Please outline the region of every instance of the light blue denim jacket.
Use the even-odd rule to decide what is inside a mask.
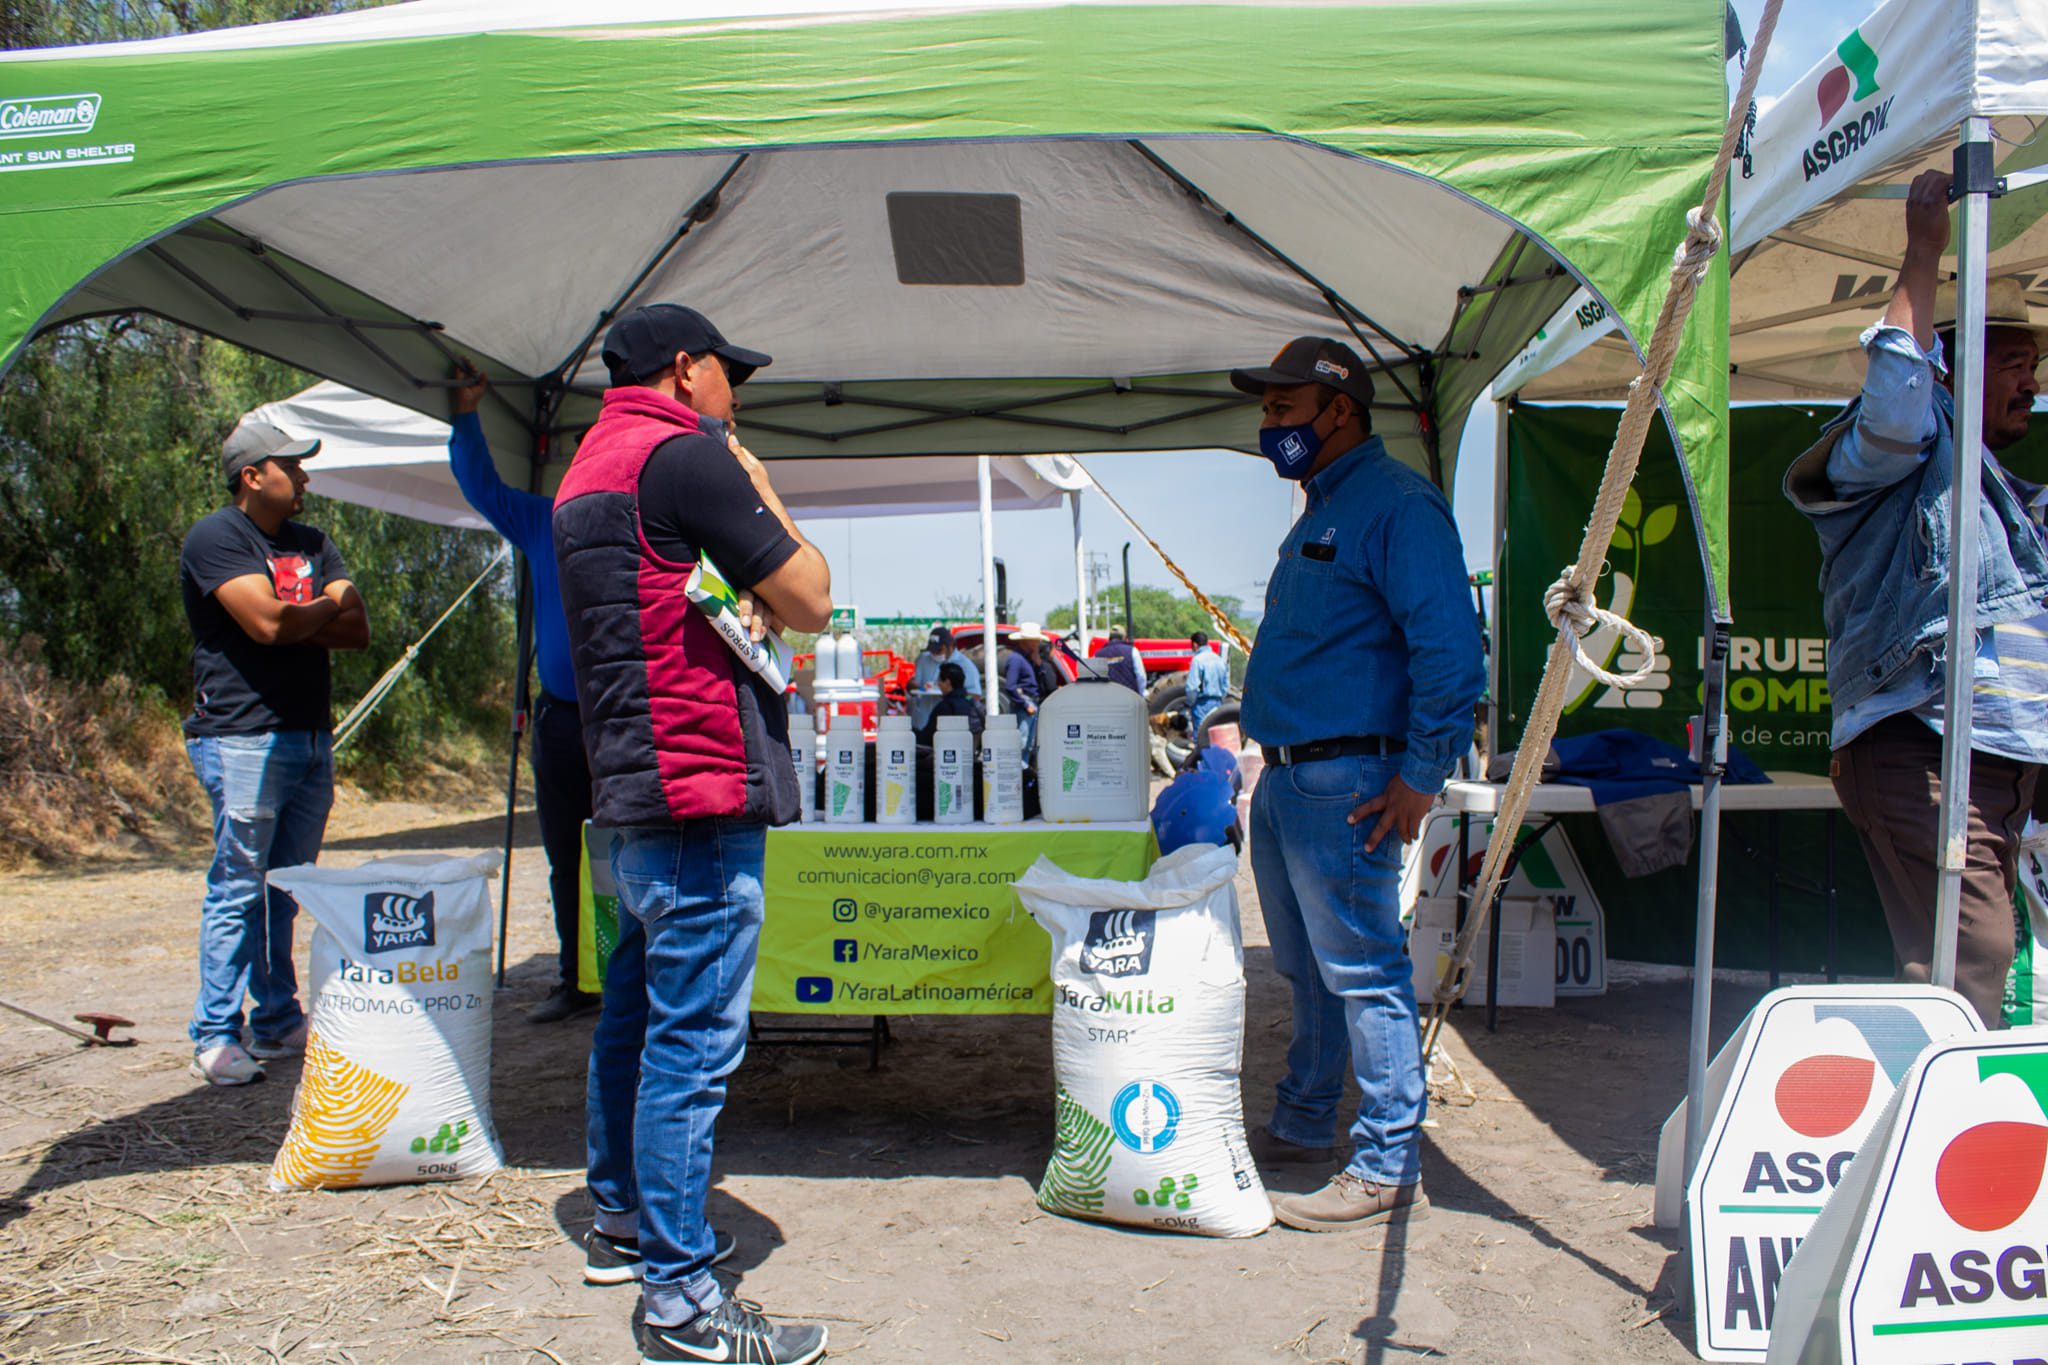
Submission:
[[[1460,541],[1448,503],[1425,477],[1387,455],[1378,437],[1343,455],[1306,483],[1306,508],[1282,543],[1244,683],[1243,728],[1258,743],[1277,746],[1373,735],[1406,738],[1400,778],[1416,792],[1438,792],[1472,742],[1474,709],[1486,683],[1482,649]]]
[[[1914,709],[1942,691],[1940,652],[1947,628],[1946,597],[1950,568],[1949,527],[1954,415],[1952,398],[1933,378],[1934,357],[1923,356],[1905,332],[1882,325],[1864,334],[1871,366],[1864,394],[1826,428],[1820,441],[1794,461],[1783,480],[1785,496],[1814,523],[1823,554],[1819,583],[1829,641],[1828,682],[1837,721],[1832,741],[1837,748],[1890,710],[1857,707],[1882,691],[1898,700],[1897,712]],[[1987,453],[1981,483],[1977,624],[1982,627],[2023,622],[2040,612],[2048,591],[2048,559],[2025,509],[2034,488],[2011,478]],[[1889,410],[1919,429],[1889,420],[1863,421],[1865,405]],[[1855,459],[1835,458],[1853,433]]]

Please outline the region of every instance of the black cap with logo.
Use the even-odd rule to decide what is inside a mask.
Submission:
[[[639,308],[617,319],[606,336],[601,355],[614,385],[629,385],[666,370],[679,352],[695,356],[715,353],[725,360],[731,385],[743,384],[756,370],[772,363],[769,355],[730,344],[712,323],[699,311],[674,304],[655,304]]]
[[[1237,390],[1261,397],[1267,385],[1322,384],[1353,399],[1363,407],[1370,408],[1375,388],[1364,364],[1351,348],[1329,337],[1299,337],[1286,344],[1265,368],[1232,370],[1229,380]]]

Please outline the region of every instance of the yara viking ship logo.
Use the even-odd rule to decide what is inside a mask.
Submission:
[[[1118,910],[1092,912],[1080,959],[1081,971],[1114,978],[1148,973],[1153,949],[1156,912],[1149,910]]]
[[[367,894],[364,901],[365,952],[372,954],[403,948],[431,947],[435,944],[434,897],[432,890],[417,897],[399,892],[381,891]]]

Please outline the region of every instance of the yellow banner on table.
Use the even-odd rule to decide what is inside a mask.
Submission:
[[[1149,824],[1050,825],[1033,822],[1021,826],[793,826],[769,832],[764,881],[766,912],[752,1000],[757,1011],[824,1014],[1012,1014],[1050,1012],[1050,939],[1016,902],[1011,885],[1041,854],[1077,877],[1142,880],[1159,853]]]

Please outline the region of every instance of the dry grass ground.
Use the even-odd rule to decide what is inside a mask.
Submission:
[[[1011,1017],[902,1019],[876,1073],[861,1052],[755,1049],[733,1081],[711,1213],[740,1239],[733,1274],[771,1309],[826,1321],[837,1360],[982,1362],[1203,1360],[1209,1362],[1689,1360],[1690,1324],[1670,1311],[1674,1238],[1648,1226],[1656,1128],[1683,1088],[1684,987],[1626,980],[1605,998],[1507,1014],[1495,1035],[1467,1011],[1449,1038],[1472,1102],[1433,1109],[1424,1156],[1434,1216],[1392,1236],[1314,1237],[1284,1230],[1229,1243],[1141,1233],[1044,1216],[1031,1198],[1050,1145],[1052,1084],[1047,1021]],[[521,1017],[551,979],[542,865],[529,815],[513,879],[512,978],[497,1002],[493,1104],[511,1170],[481,1181],[315,1194],[269,1194],[263,1181],[285,1127],[295,1065],[276,1065],[268,1085],[212,1092],[185,1073],[200,859],[134,862],[0,878],[0,997],[54,1016],[110,1008],[137,1020],[137,1047],[88,1051],[14,1016],[0,1015],[0,1360],[96,1365],[112,1362],[627,1362],[630,1291],[585,1288],[573,1240],[591,1216],[581,1182],[582,1070],[589,1020],[536,1028]],[[491,848],[501,823],[490,809],[344,801],[329,835],[328,862],[402,850]],[[1245,1095],[1254,1122],[1264,1115],[1287,1034],[1285,998],[1269,966],[1248,876],[1241,878],[1251,980]],[[1723,1033],[1754,996],[1724,991]]]

